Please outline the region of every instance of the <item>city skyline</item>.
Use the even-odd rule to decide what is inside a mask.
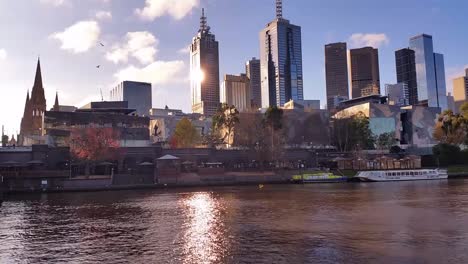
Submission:
[[[4,37],[0,43],[0,70],[5,73],[6,81],[2,86],[14,91],[9,96],[9,101],[2,104],[0,122],[6,125],[9,134],[19,131],[19,126],[25,94],[33,85],[35,61],[41,55],[42,72],[48,105],[46,109],[51,109],[57,90],[62,104],[80,106],[91,100],[100,100],[100,88],[106,94],[120,80],[115,76],[130,76],[129,80],[147,81],[149,74],[162,69],[168,70],[172,80],[158,76],[151,76],[150,80],[154,85],[153,104],[157,107],[168,105],[172,108],[179,108],[190,112],[190,96],[188,80],[189,57],[185,50],[198,26],[200,10],[203,5],[210,15],[210,25],[216,28],[217,39],[220,43],[220,77],[225,74],[243,72],[244,62],[250,58],[259,56],[258,33],[274,16],[274,1],[261,1],[249,4],[249,10],[239,9],[248,2],[239,1],[235,3],[219,1],[189,1],[192,5],[183,10],[174,10],[168,5],[161,9],[145,7],[145,2],[127,3],[120,1],[89,0],[81,2],[79,7],[75,1],[36,0],[32,2],[18,1],[8,4],[0,3],[0,10],[13,10],[1,15],[2,30],[9,33],[8,38]],[[458,15],[465,3],[448,4],[437,1],[424,1],[425,6],[418,5],[418,1],[408,4],[402,1],[397,1],[374,8],[383,22],[375,22],[374,15],[364,18],[360,17],[359,22],[352,22],[353,14],[345,14],[347,3],[343,4],[343,10],[335,8],[343,1],[333,1],[320,5],[303,1],[285,1],[285,16],[293,23],[302,27],[304,76],[304,98],[325,100],[325,81],[323,47],[327,43],[342,41],[348,42],[348,48],[358,48],[368,44],[378,47],[381,73],[381,84],[396,83],[394,51],[406,47],[408,38],[421,33],[432,34],[436,40],[434,50],[445,55],[445,64],[447,72],[447,86],[451,86],[451,78],[461,76],[468,61],[465,51],[461,50],[467,40],[459,34],[466,19]],[[394,17],[391,11],[398,9],[403,17],[408,12],[418,10],[418,21],[409,25],[402,23],[390,27],[385,19]],[[83,28],[98,36],[88,43],[75,43],[68,41]],[[366,4],[370,1],[356,1],[353,8],[357,10],[367,9]],[[249,26],[245,28],[233,25],[240,15]],[[322,13],[332,12],[339,17],[338,21],[329,21]],[[139,52],[132,46],[134,38],[140,40]],[[342,30],[338,25],[346,20],[347,28]],[[27,28],[34,23],[40,25],[32,31]],[[178,96],[169,97],[170,93],[177,93]],[[434,24],[435,18],[440,23]]]

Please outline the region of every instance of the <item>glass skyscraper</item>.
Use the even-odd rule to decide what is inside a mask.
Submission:
[[[207,19],[203,8],[199,31],[197,36],[193,38],[192,44],[190,48],[191,59],[190,63],[191,79],[191,86],[192,112],[208,116],[211,116],[215,114],[220,104],[220,91],[219,68],[219,50],[218,43],[215,38],[215,35],[210,32],[210,28],[207,23]]]
[[[410,49],[415,50],[415,60],[417,80],[418,98],[419,104],[426,105],[430,107],[441,107],[443,110],[447,108],[445,77],[444,60],[442,54],[434,54],[433,45],[433,39],[431,35],[421,34],[410,39]]]
[[[260,33],[260,50],[261,72],[262,107],[276,106],[280,107],[291,100],[303,100],[303,82],[302,59],[301,27],[292,24],[287,20],[282,17],[282,8],[281,1],[277,1],[277,18],[266,26]]]

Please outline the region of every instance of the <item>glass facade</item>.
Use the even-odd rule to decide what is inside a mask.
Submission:
[[[435,70],[436,78],[436,86],[437,92],[438,106],[443,110],[449,109],[448,108],[447,96],[446,85],[445,70],[444,61],[444,57],[442,54],[434,53]]]
[[[261,73],[262,107],[277,106],[281,107],[290,100],[303,100],[303,82],[302,59],[301,27],[290,24],[288,20],[280,18],[273,21],[260,33]]]
[[[418,97],[419,103],[423,103],[427,102],[428,107],[438,107],[437,91],[434,56],[432,36],[423,34],[423,35],[416,36],[410,39],[410,49],[415,50],[415,58],[417,78],[418,92]]]

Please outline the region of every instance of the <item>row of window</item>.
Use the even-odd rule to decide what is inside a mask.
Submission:
[[[423,175],[434,174],[434,172],[432,171],[412,171],[408,172],[389,172],[385,173],[387,177],[388,176],[414,176]]]

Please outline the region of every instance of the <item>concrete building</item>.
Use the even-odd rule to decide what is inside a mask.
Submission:
[[[365,47],[358,49],[350,49],[351,74],[352,94],[352,98],[356,98],[361,97],[372,95],[380,95],[380,78],[379,67],[378,50],[371,47]]]
[[[453,94],[456,113],[458,113],[460,108],[464,103],[468,102],[468,69],[466,69],[466,73],[464,77],[460,77],[453,80]]]
[[[288,110],[299,110],[305,112],[311,112],[316,110],[320,110],[320,100],[304,100],[298,101],[290,100],[289,102],[284,105],[283,109]]]
[[[250,81],[244,73],[239,76],[231,75],[225,75],[224,78],[221,89],[221,102],[230,105],[234,105],[239,112],[244,112],[248,111],[252,109],[251,104],[251,94]]]
[[[301,27],[291,24],[289,20],[284,19],[282,15],[282,1],[277,1],[277,10],[276,19],[269,23],[260,33],[260,50],[261,72],[262,106],[264,108],[271,106],[276,106],[281,107],[290,100],[303,100],[303,80],[302,57]]]
[[[457,113],[458,112],[455,106],[454,96],[449,92],[447,95],[447,98],[448,110],[451,110],[453,113]]]
[[[417,76],[418,104],[430,107],[439,107],[444,110],[447,109],[446,89],[445,80],[445,72],[443,55],[434,53],[432,36],[425,34],[421,34],[410,39],[410,49],[415,50],[416,76]]]
[[[347,56],[347,43],[334,43],[325,45],[325,59],[326,81],[327,103],[327,109],[335,109],[337,105],[335,103],[335,99],[336,97],[349,99],[348,71]]]
[[[252,58],[252,59],[246,62],[246,74],[250,81],[251,99],[251,104],[253,109],[256,109],[261,108],[262,104],[261,93],[261,81],[260,60],[255,58]]]
[[[207,17],[205,16],[204,9],[202,9],[202,15],[200,24],[200,28],[197,35],[193,38],[191,47],[190,48],[191,93],[192,105],[192,112],[210,116],[214,115],[219,107],[220,99],[219,56],[219,51],[218,42],[215,38],[215,35],[210,32],[210,28],[207,23]]]
[[[55,146],[59,147],[68,146],[69,138],[75,130],[90,128],[110,128],[118,134],[118,138],[121,147],[144,147],[150,145],[150,133],[149,126],[150,120],[148,117],[134,116],[135,109],[128,109],[126,100],[119,102],[92,102],[74,112],[69,112],[47,111],[44,115],[43,132],[46,139],[46,143],[51,146]]]
[[[388,105],[406,106],[410,105],[409,100],[409,91],[407,83],[400,83],[396,84],[386,84],[385,87],[385,93],[388,98]]]
[[[397,77],[397,82],[403,84],[407,86],[408,94],[408,100],[410,105],[419,105],[418,95],[417,76],[416,72],[415,51],[408,48],[404,48],[406,49],[401,49],[395,52],[396,69]]]
[[[110,101],[128,101],[128,107],[132,109],[136,109],[136,113],[141,116],[148,116],[149,111],[152,107],[152,85],[149,83],[129,81],[122,82],[110,91]]]

